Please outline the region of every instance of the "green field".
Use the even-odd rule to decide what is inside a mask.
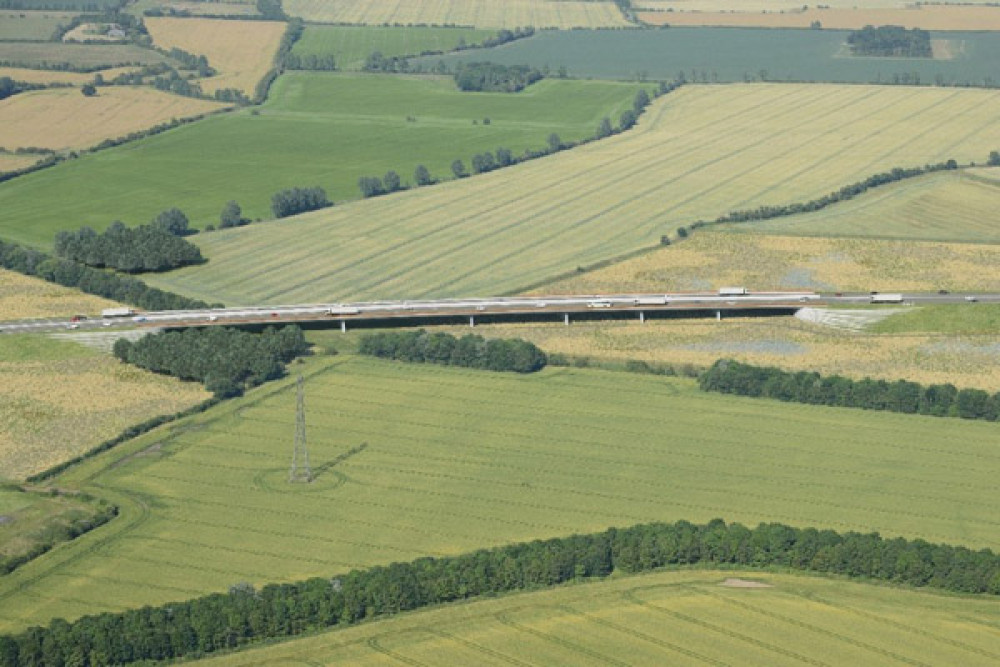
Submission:
[[[1000,306],[993,304],[976,303],[972,304],[954,304],[925,306],[892,316],[872,326],[872,331],[888,333],[922,333],[927,332],[953,334],[994,334],[1000,330]],[[1000,344],[993,344],[995,354],[1000,355]]]
[[[104,68],[135,64],[143,65],[164,62],[173,62],[169,58],[155,51],[131,45],[78,44],[55,42],[0,42],[0,62],[16,66],[39,67],[58,65],[68,62],[72,67],[90,70]]]
[[[451,178],[450,163],[458,157],[468,166],[474,153],[505,146],[519,154],[529,148],[542,149],[551,131],[568,140],[592,136],[602,116],[617,115],[631,104],[638,85],[609,82],[545,80],[518,94],[458,92],[451,79],[295,72],[281,77],[273,86],[268,103],[256,114],[249,111],[219,116],[111,150],[103,151],[0,185],[0,237],[48,248],[56,231],[88,225],[101,229],[117,218],[132,224],[144,223],[163,209],[176,206],[184,210],[196,226],[218,223],[219,212],[228,200],[237,200],[248,218],[270,217],[270,196],[281,188],[321,185],[334,201],[359,197],[358,177],[395,170],[408,182],[417,164],[425,164],[436,178]]]
[[[1000,229],[995,212],[1000,209],[1000,181],[990,178],[990,172],[1000,172],[993,168],[985,173],[943,172],[906,180],[872,190],[855,199],[828,207],[818,212],[719,227],[727,231],[812,236],[851,237],[944,241],[1000,242]]]
[[[550,369],[528,376],[377,361],[344,355],[314,358],[291,370],[305,374],[309,453],[319,477],[311,486],[287,484],[294,429],[295,393],[292,378],[254,390],[244,398],[139,438],[54,480],[61,487],[90,489],[122,508],[122,515],[109,525],[0,579],[0,632],[49,619],[187,598],[237,583],[291,580],[430,555],[462,553],[478,548],[654,520],[706,521],[715,517],[752,524],[764,521],[884,533],[996,549],[1000,494],[995,493],[1000,464],[995,424],[789,404],[701,393],[692,381],[594,370]],[[367,447],[330,468],[327,464],[364,442]]]
[[[24,11],[0,10],[0,39],[5,41],[38,40],[49,40],[59,25],[68,25],[75,14],[49,11],[28,12]]]
[[[808,200],[891,167],[946,160],[985,160],[988,146],[1000,145],[1000,91],[860,86],[740,84],[685,87],[657,100],[633,131],[494,173],[313,213],[288,221],[229,230],[196,238],[209,263],[150,278],[154,284],[190,296],[233,304],[474,295],[517,292],[623,254],[657,245],[662,235],[676,236],[677,227],[738,209]],[[12,216],[32,217],[27,206],[6,206]]]
[[[394,26],[375,26],[369,27],[308,25],[292,51],[293,55],[303,56],[314,55],[320,56],[334,55],[338,70],[360,70],[366,58],[376,50],[386,57],[418,55],[426,51],[451,51],[461,44],[476,44],[496,35],[495,31],[466,28],[413,28]]]
[[[62,11],[69,11],[73,10],[84,11],[92,11],[120,5],[119,0],[17,0],[18,4],[22,6],[27,10],[51,10],[56,9]]]
[[[851,665],[901,663],[913,664],[991,665],[1000,660],[1000,609],[995,600],[944,595],[785,574],[712,570],[662,572],[515,595],[420,612],[202,661],[212,666],[382,664],[388,661],[417,665],[607,665],[798,665],[803,663]],[[767,588],[739,588],[723,585],[729,579],[766,584]]]

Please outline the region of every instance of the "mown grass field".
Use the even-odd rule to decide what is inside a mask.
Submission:
[[[58,341],[35,335],[5,335],[0,338],[0,479],[22,479],[81,453],[114,436],[129,426],[161,414],[172,414],[209,397],[200,387],[121,364],[113,358],[72,342]]]
[[[314,358],[291,369],[294,376],[250,392],[247,397],[139,438],[54,480],[59,486],[90,488],[122,507],[122,515],[108,526],[46,556],[0,580],[0,632],[49,619],[186,598],[243,581],[255,583],[332,575],[354,568],[436,554],[454,554],[488,546],[654,520],[725,518],[750,523],[765,521],[879,532],[982,547],[1000,547],[996,526],[1000,494],[994,494],[1000,462],[994,424],[778,403],[701,393],[692,381],[594,370],[551,369],[529,376],[386,362],[344,356]],[[304,374],[310,460],[319,477],[311,486],[287,483],[295,420],[294,374]],[[368,446],[332,467],[328,463],[364,443]]]
[[[491,61],[509,65],[549,66],[553,71],[565,66],[571,76],[634,80],[638,77],[672,80],[682,72],[687,80],[711,83],[720,82],[771,81],[887,83],[916,74],[921,82],[979,86],[996,78],[995,63],[1000,61],[1000,34],[986,32],[934,33],[936,44],[946,46],[952,57],[948,60],[929,59],[844,57],[848,31],[825,30],[785,30],[750,28],[705,28],[680,26],[669,29],[545,31],[494,50],[471,50],[442,57],[435,56],[415,61],[428,68],[442,59],[452,68],[459,62]]]
[[[86,98],[76,88],[61,88],[33,91],[12,96],[0,101],[0,145],[10,149],[21,147],[38,147],[56,150],[82,149],[92,147],[105,139],[116,138],[166,122],[212,112],[225,108],[225,104],[170,94],[146,87],[108,86],[100,88],[96,96]]]
[[[10,40],[14,41],[29,40],[49,40],[59,25],[68,25],[76,14],[70,13],[47,11],[24,11],[0,10],[0,40]]]
[[[162,2],[155,0],[141,0],[133,5],[133,12],[155,7],[170,8],[188,12],[193,15],[231,16],[236,17],[251,16],[259,14],[255,2],[220,2],[200,0],[169,0]]]
[[[970,320],[937,330],[921,316],[893,313],[877,324],[870,310],[857,312],[835,310],[828,323],[813,323],[791,318],[734,318],[690,320],[647,319],[644,325],[635,320],[626,322],[574,322],[568,327],[556,323],[490,325],[481,329],[482,335],[500,337],[521,337],[535,342],[548,352],[588,359],[596,365],[603,362],[623,364],[631,360],[703,368],[724,357],[759,365],[771,365],[794,371],[804,370],[857,378],[905,379],[926,384],[949,384],[1000,392],[1000,348],[997,344],[996,329],[984,329],[992,320],[985,314],[980,318],[969,313]],[[464,333],[466,329],[455,328],[452,333]],[[903,319],[901,324],[892,324],[896,317]],[[969,310],[982,304],[968,304]]]
[[[458,157],[469,167],[472,155],[504,145],[516,153],[544,147],[551,131],[570,141],[593,135],[602,116],[616,116],[631,105],[639,85],[608,82],[546,80],[519,94],[460,94],[450,78],[318,73],[287,73],[273,85],[269,102],[255,115],[247,111],[218,116],[118,148],[94,154],[0,185],[0,237],[49,248],[55,232],[87,224],[101,230],[116,218],[131,224],[144,223],[164,209],[179,206],[197,227],[219,223],[219,214],[226,202],[235,198],[248,218],[270,218],[271,194],[285,187],[320,185],[334,201],[360,197],[357,181],[362,175],[381,175],[392,168],[410,183],[415,167],[423,162],[436,178],[451,178],[450,163]]]
[[[98,315],[102,309],[117,307],[121,305],[113,301],[82,293],[81,291],[64,287],[0,268],[0,318],[7,320],[27,318],[62,317],[73,314]]]
[[[993,6],[959,6],[943,4],[900,7],[865,8],[843,7],[802,9],[801,4],[797,11],[769,12],[756,11],[711,11],[637,12],[637,19],[649,25],[786,28],[809,28],[813,22],[819,21],[824,29],[858,30],[867,25],[899,25],[909,29],[917,28],[934,31],[1000,31],[1000,8]]]
[[[572,586],[420,612],[203,661],[206,666],[384,664],[388,661],[418,665],[571,664],[681,665],[705,663],[751,665],[886,663],[988,665],[1000,660],[996,646],[998,614],[995,600],[966,598],[793,575],[735,571],[671,571]],[[733,579],[764,584],[767,588],[735,588],[723,583]]]
[[[994,304],[976,304],[972,306],[965,304],[943,304],[939,305],[921,307],[908,312],[898,314],[879,322],[872,327],[873,331],[889,333],[922,333],[926,332],[973,335],[982,334],[995,336],[1000,329],[1000,307]],[[993,346],[997,355],[1000,356],[1000,343]]]
[[[172,61],[165,56],[155,51],[131,45],[123,45],[79,44],[56,42],[0,42],[0,62],[8,63],[18,66],[34,67],[67,63],[76,68],[95,69],[131,65],[141,65]]]
[[[286,23],[269,21],[240,21],[221,19],[195,18],[147,17],[144,22],[155,44],[167,49],[176,47],[193,54],[206,56],[210,66],[217,71],[218,75],[198,81],[204,92],[211,94],[218,89],[235,88],[252,97],[258,83],[273,65],[273,60],[286,27]]]
[[[574,28],[627,27],[631,25],[612,1],[547,0],[446,0],[442,2],[419,2],[401,3],[394,0],[287,0],[283,7],[286,13],[312,22],[380,25],[384,24],[473,26],[479,28],[504,28],[527,27],[570,29]]]
[[[418,55],[426,51],[451,51],[461,44],[476,44],[495,35],[495,31],[464,28],[433,28],[429,27],[417,29],[397,26],[347,26],[308,25],[299,41],[293,47],[292,54],[302,56],[315,55],[319,56],[334,55],[338,70],[360,70],[366,58],[376,51],[387,57]]]
[[[963,161],[983,158],[986,145],[1000,145],[999,92],[862,86],[739,85],[720,87],[686,87],[657,101],[632,132],[484,176],[341,206],[279,222],[219,232],[196,239],[210,262],[151,278],[153,284],[192,296],[240,304],[511,293],[643,247],[651,247],[679,227],[736,209],[808,200],[892,166],[921,164],[953,158]]]
[[[724,231],[834,237],[904,239],[938,241],[1000,242],[1000,228],[994,212],[1000,208],[1000,169],[977,169],[968,171],[932,174],[875,189],[850,201],[841,203],[813,213],[721,227]]]

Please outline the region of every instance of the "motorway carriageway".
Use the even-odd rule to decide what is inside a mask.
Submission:
[[[764,311],[789,314],[804,306],[841,305],[870,305],[872,296],[868,293],[820,294],[813,292],[788,291],[784,292],[752,292],[740,295],[723,295],[713,293],[630,294],[470,298],[241,307],[192,310],[138,312],[132,316],[75,320],[72,315],[62,318],[0,322],[0,333],[28,333],[67,329],[87,329],[137,327],[179,327],[273,323],[318,322],[332,323],[345,329],[353,322],[364,323],[366,327],[381,326],[411,326],[415,324],[465,321],[473,325],[480,319],[490,321],[505,319],[552,319],[560,317],[568,324],[574,315],[587,314],[588,320],[603,317],[619,319],[629,312],[642,321],[646,315],[666,311],[691,311],[692,316],[705,316],[704,310],[714,311],[717,316]],[[976,301],[1000,303],[1000,294],[939,294],[902,294],[902,302],[894,305],[953,303],[968,302],[972,296]]]

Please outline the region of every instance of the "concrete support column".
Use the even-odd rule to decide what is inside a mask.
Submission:
[[[347,330],[346,326],[346,322],[345,320],[341,320],[340,325],[341,323],[341,330],[342,332],[346,332]]]
[[[716,314],[717,318],[716,316],[717,321],[721,321],[721,310],[717,310]]]
[[[640,323],[644,323],[645,321],[644,311],[640,311],[639,314]]]
[[[569,327],[570,322],[569,313],[565,313],[564,316],[564,324]]]
[[[475,325],[474,320],[474,316],[470,316],[469,319],[469,325],[470,327],[474,327]]]

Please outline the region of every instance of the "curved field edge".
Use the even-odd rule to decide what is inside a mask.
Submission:
[[[287,484],[296,406],[292,377],[253,391],[247,396],[157,430],[67,471],[53,483],[86,490],[122,506],[121,529],[105,541],[103,529],[59,548],[0,581],[0,632],[50,620],[189,598],[245,581],[256,584],[290,581],[417,558],[654,520],[731,518],[746,524],[768,521],[907,536],[978,547],[996,547],[996,473],[1000,466],[993,425],[706,395],[690,381],[624,373],[554,368],[527,377],[341,357],[314,357],[293,369],[305,374],[308,440],[313,467],[342,458],[311,486]],[[340,456],[363,443],[364,451],[345,459]]]
[[[225,667],[277,664],[381,664],[387,657],[413,664],[577,664],[594,661],[635,664],[796,664],[801,660],[840,664],[861,664],[888,660],[916,663],[987,665],[1000,657],[994,646],[1000,629],[1000,614],[995,601],[966,596],[945,595],[804,575],[748,570],[663,571],[563,586],[552,590],[520,593],[408,613],[351,628],[339,629],[204,660],[197,664]]]
[[[660,237],[699,219],[711,219],[733,210],[807,200],[890,167],[955,159],[964,162],[984,159],[982,146],[1000,142],[993,110],[1000,111],[1000,92],[861,86],[767,84],[683,88],[657,100],[634,131],[484,176],[346,205],[282,221],[220,232],[197,239],[209,263],[152,278],[156,285],[186,295],[243,304],[508,293],[659,242]]]

